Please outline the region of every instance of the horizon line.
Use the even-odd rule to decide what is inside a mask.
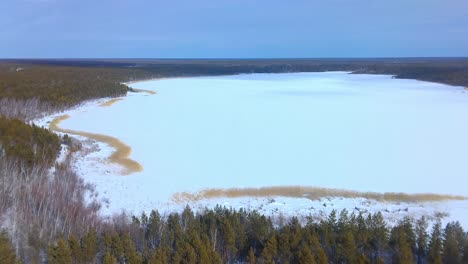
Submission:
[[[173,57],[175,58],[164,57],[160,58],[154,57],[30,57],[4,58],[0,58],[0,61],[11,60],[314,60],[327,59],[331,60],[350,59],[468,59],[468,56],[418,56],[414,57],[406,56],[399,57],[387,56],[389,57],[384,56],[380,57],[244,57],[240,58],[230,57],[193,57],[181,58]]]

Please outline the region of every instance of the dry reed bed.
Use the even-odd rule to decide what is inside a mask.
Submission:
[[[129,158],[132,150],[130,146],[127,145],[118,139],[110,136],[105,135],[86,132],[74,130],[61,128],[59,124],[70,117],[69,115],[64,115],[56,118],[51,122],[49,128],[53,131],[75,135],[83,136],[89,138],[105,143],[115,149],[115,150],[109,158],[111,162],[119,164],[124,167],[123,174],[128,175],[132,173],[139,172],[143,170],[143,166],[136,161]]]
[[[101,107],[107,107],[111,106],[117,102],[121,101],[124,99],[122,98],[115,98],[98,105]]]
[[[186,202],[195,202],[200,200],[225,197],[229,198],[248,197],[272,197],[277,196],[299,198],[306,198],[312,200],[318,200],[324,198],[340,197],[347,198],[364,198],[378,201],[397,202],[409,202],[413,203],[422,202],[429,202],[453,200],[464,200],[468,197],[453,195],[446,195],[427,193],[413,194],[388,192],[384,193],[370,192],[362,192],[347,190],[315,187],[295,186],[277,186],[273,187],[251,188],[208,189],[194,193],[182,192],[174,194],[172,198],[175,202],[181,203]]]

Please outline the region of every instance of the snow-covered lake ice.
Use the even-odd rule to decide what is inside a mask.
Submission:
[[[321,73],[251,74],[228,76],[165,79],[135,83],[130,87],[157,91],[157,95],[133,94],[110,107],[89,107],[84,111],[75,111],[60,127],[109,135],[119,138],[134,149],[130,157],[144,166],[143,172],[121,177],[114,169],[103,176],[99,169],[83,168],[85,180],[96,184],[97,190],[111,201],[109,210],[114,212],[124,208],[131,211],[151,210],[167,200],[175,192],[196,191],[207,188],[254,187],[292,185],[327,187],[362,191],[453,194],[468,196],[467,182],[468,168],[468,93],[463,88],[413,80],[404,80],[382,75],[357,75],[340,72]]]

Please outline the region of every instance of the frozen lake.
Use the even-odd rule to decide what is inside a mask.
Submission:
[[[173,193],[183,191],[196,191],[204,188],[255,187],[286,185],[298,185],[339,188],[362,191],[419,193],[427,192],[468,196],[467,182],[468,168],[468,95],[463,88],[412,80],[402,80],[380,75],[356,75],[339,72],[323,73],[257,74],[229,76],[168,79],[135,83],[131,87],[157,91],[156,95],[133,94],[109,107],[96,107],[76,112],[60,126],[64,128],[99,133],[117,137],[133,148],[131,158],[142,164],[144,171],[126,176],[116,175],[115,169],[106,175],[89,172],[86,179],[97,184],[97,189],[117,203],[110,206],[117,208],[147,208],[167,199]]]

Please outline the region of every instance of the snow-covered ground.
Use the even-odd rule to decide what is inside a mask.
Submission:
[[[157,95],[135,93],[109,107],[99,107],[99,100],[68,112],[72,117],[59,125],[64,128],[110,135],[118,138],[133,148],[131,158],[143,164],[143,172],[121,176],[118,165],[105,163],[112,150],[103,143],[96,143],[99,150],[78,159],[75,165],[86,181],[94,183],[101,196],[111,202],[102,212],[108,215],[124,209],[132,213],[157,209],[162,211],[181,210],[185,205],[171,201],[171,194],[184,191],[194,192],[206,188],[252,187],[293,185],[314,186],[362,191],[453,194],[467,196],[468,150],[468,95],[463,88],[412,80],[403,80],[381,75],[354,75],[341,72],[319,73],[259,74],[213,77],[182,78],[140,82],[131,84],[134,88],[158,91]],[[464,227],[468,227],[468,201],[456,201],[418,204],[365,201],[361,198],[351,199],[334,198],[327,202],[296,198],[273,197],[269,198],[221,198],[199,201],[190,205],[196,208],[212,207],[216,204],[254,209],[270,214],[321,216],[333,209],[382,211],[390,222],[404,215],[419,216],[423,214],[431,216],[437,213],[448,213],[451,220],[460,220]]]

